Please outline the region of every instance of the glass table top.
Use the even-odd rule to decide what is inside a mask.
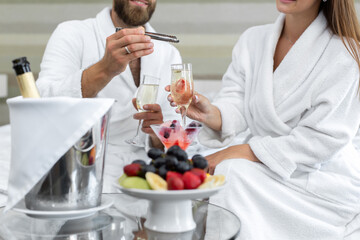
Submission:
[[[124,194],[104,194],[107,198],[111,198],[114,203],[110,208],[103,209],[88,216],[77,218],[76,215],[69,219],[41,216],[41,218],[12,210],[3,214],[0,207],[0,238],[5,240],[12,239],[20,240],[25,239],[40,239],[97,240],[109,240],[118,239],[125,240],[129,239],[144,240],[152,239],[161,240],[165,240],[176,239],[181,240],[220,239],[235,239],[240,230],[240,220],[231,212],[225,209],[209,203],[205,201],[192,200],[192,206],[193,216],[197,227],[191,231],[179,233],[162,233],[150,231],[144,227],[146,216],[148,201],[131,197]]]

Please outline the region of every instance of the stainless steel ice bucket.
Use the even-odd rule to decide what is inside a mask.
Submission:
[[[101,205],[101,196],[103,181],[104,163],[106,151],[108,124],[110,116],[110,109],[105,115],[101,117],[93,127],[73,146],[63,155],[49,171],[32,189],[25,197],[25,204],[28,209],[35,210],[54,211],[75,210],[91,208]]]

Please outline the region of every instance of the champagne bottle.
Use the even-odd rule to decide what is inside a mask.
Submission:
[[[35,83],[35,80],[30,68],[30,63],[28,62],[26,57],[22,57],[13,60],[13,70],[14,68],[16,74],[17,80],[20,90],[21,93],[24,98],[40,98],[40,95]]]

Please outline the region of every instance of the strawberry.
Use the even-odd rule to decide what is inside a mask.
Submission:
[[[129,164],[125,166],[124,167],[124,173],[128,176],[138,176],[140,174],[141,170],[141,165],[137,163],[131,163],[133,164]]]
[[[177,104],[180,105],[187,105],[189,104],[189,100],[193,95],[193,84],[188,80],[182,78],[178,80],[177,81],[174,86],[175,88],[175,93],[176,91],[177,95],[181,95],[181,98],[177,99]]]
[[[191,172],[199,177],[201,181],[201,183],[203,183],[207,176],[206,172],[202,169],[198,168],[194,168],[190,170]]]
[[[180,94],[183,94],[186,90],[186,81],[183,79],[179,79],[176,83],[175,87],[176,87],[175,91]]]
[[[168,190],[183,190],[184,188],[184,183],[181,177],[173,176],[168,179],[167,178]]]
[[[169,180],[169,178],[174,177],[182,178],[182,174],[178,172],[172,171],[168,171],[166,175],[166,180]]]
[[[188,171],[184,173],[182,179],[184,183],[184,188],[187,189],[196,189],[201,183],[200,177],[189,171]]]

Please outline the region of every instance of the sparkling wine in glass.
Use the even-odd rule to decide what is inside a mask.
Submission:
[[[138,112],[144,112],[148,111],[143,109],[143,106],[147,104],[155,104],[156,102],[158,92],[159,82],[159,78],[147,75],[144,75],[144,76],[139,87],[138,88],[136,99],[136,104]],[[136,135],[132,138],[124,141],[127,143],[135,146],[142,147],[144,146],[144,144],[139,137],[139,131],[141,124],[142,120],[139,120],[139,123],[137,128]]]
[[[171,94],[174,101],[177,105],[181,113],[182,119],[182,124],[184,128],[186,125],[186,115],[188,107],[191,103],[194,92],[194,85],[192,71],[192,65],[189,63],[185,64],[171,64]]]

